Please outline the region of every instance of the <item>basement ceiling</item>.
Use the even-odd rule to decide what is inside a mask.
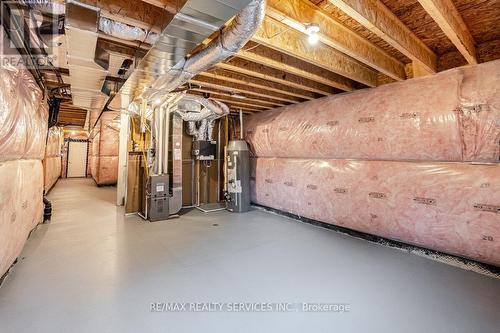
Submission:
[[[268,12],[264,24],[250,42],[234,57],[195,77],[190,83],[192,94],[210,94],[213,98],[227,103],[233,111],[260,112],[285,105],[301,102],[326,96],[375,86],[441,71],[475,62],[480,63],[500,58],[500,4],[497,0],[289,0],[268,0]],[[85,0],[84,2],[101,8],[101,15],[129,25],[155,32],[161,32],[171,16],[184,2],[180,0],[147,0],[141,1],[97,0]],[[101,47],[116,54],[121,53],[133,62],[130,73],[152,46],[144,42],[123,40],[100,33],[98,42]],[[321,41],[315,45],[309,45],[303,26],[308,23],[320,24]],[[107,78],[108,86],[123,83],[127,77],[112,74]],[[73,114],[61,115],[60,123],[69,123],[68,119],[78,120]],[[213,34],[204,44],[217,35]],[[61,70],[65,69],[64,64],[60,64]],[[465,41],[462,46],[457,41]]]

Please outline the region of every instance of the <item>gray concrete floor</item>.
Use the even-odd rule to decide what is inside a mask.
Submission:
[[[260,211],[238,215],[225,212],[206,214],[194,210],[177,219],[164,222],[147,223],[134,216],[124,217],[122,209],[114,206],[115,188],[96,188],[91,180],[61,180],[50,194],[54,209],[52,224],[40,226],[27,243],[21,259],[0,289],[0,332],[329,332],[500,332],[500,281],[423,258]],[[336,303],[349,304],[352,309],[348,313],[322,312],[150,312],[151,302],[243,302]]]

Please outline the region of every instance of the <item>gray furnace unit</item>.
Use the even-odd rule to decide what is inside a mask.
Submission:
[[[234,212],[245,212],[250,210],[250,156],[247,143],[243,140],[234,140],[229,142],[226,151],[227,189],[227,210]]]

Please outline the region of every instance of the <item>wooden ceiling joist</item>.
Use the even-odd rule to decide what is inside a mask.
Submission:
[[[278,70],[298,76],[329,86],[336,88],[343,91],[350,91],[354,90],[354,83],[350,80],[337,74],[330,72],[306,62],[262,45],[251,42],[249,42],[246,48],[242,49],[236,56],[236,57],[273,68]]]
[[[97,7],[101,9],[101,16],[124,23],[126,24],[155,32],[161,32],[166,25],[170,22],[174,14],[178,12],[178,1],[174,0],[165,0],[162,7],[156,6],[146,2],[147,1],[125,0],[80,0],[82,3]]]
[[[273,92],[282,94],[298,98],[304,100],[311,100],[317,98],[321,96],[316,94],[305,91],[299,90],[291,87],[257,78],[242,75],[238,73],[220,69],[212,70],[202,73],[202,75],[207,76],[221,80],[224,80],[228,82],[241,84],[256,88],[265,89]]]
[[[274,82],[295,88],[312,92],[325,96],[334,94],[335,92],[333,88],[292,74],[282,72],[282,71],[249,61],[242,59],[234,58],[227,62],[217,64],[216,67],[240,73],[246,75]]]
[[[371,67],[396,80],[406,80],[405,65],[378,47],[349,29],[316,6],[307,0],[289,0],[285,1],[277,0],[268,0],[267,15],[288,26],[303,33],[306,32],[306,23],[317,23],[320,27],[320,32],[318,35],[321,42]]]
[[[254,36],[253,40],[276,50],[310,63],[353,80],[364,84],[370,87],[375,87],[377,84],[377,73],[359,62],[325,44],[319,43],[315,45],[311,45],[307,42],[307,38],[304,34],[281,23],[267,16],[263,23]]]
[[[244,100],[241,100],[216,94],[211,94],[210,98],[216,100],[229,104],[231,106],[240,108],[250,108],[256,110],[262,111],[270,109],[272,109],[272,107],[259,105],[256,103]]]
[[[260,106],[270,108],[275,108],[284,105],[277,105],[273,103],[270,103],[266,101],[263,101],[259,99],[252,98],[241,95],[242,96],[241,101],[246,102],[248,102],[257,106]],[[204,93],[210,94],[210,96],[215,95],[227,97],[232,98],[237,98],[231,94],[227,92],[208,88],[202,88],[194,88],[190,89],[192,91],[196,91]]]
[[[332,4],[336,6],[349,16],[413,61],[418,62],[420,66],[430,73],[436,73],[436,68],[437,58],[430,48],[425,45],[412,31],[401,22],[397,16],[393,13],[379,0],[327,0]]]
[[[469,64],[477,64],[476,48],[474,40],[456,7],[451,0],[418,0],[421,5],[434,20],[465,58]]]
[[[273,108],[278,107],[284,106],[287,104],[281,103],[273,102],[267,99],[256,98],[242,94],[236,94],[236,96],[242,96],[243,100],[253,102],[260,105]],[[207,86],[208,85],[199,85],[202,87],[192,88],[190,89],[191,91],[206,92],[204,93],[215,94],[228,97],[234,97],[235,95],[234,93]]]
[[[235,92],[258,97],[261,98],[263,97],[272,100],[277,101],[277,103],[290,103],[294,104],[299,103],[303,100],[285,95],[259,88],[247,86],[248,85],[232,82],[228,82],[223,80],[215,79],[212,77],[205,77],[206,73],[202,73],[190,81],[194,84],[200,85],[213,88],[231,92]]]
[[[251,112],[261,112],[267,110],[268,110],[268,108],[258,107],[255,106],[247,103],[240,103],[242,102],[231,100],[233,99],[223,97],[223,96],[214,95],[210,98],[223,102],[229,106],[231,110],[236,111],[240,110],[239,109]],[[203,93],[194,91],[189,91],[189,95],[203,96]]]

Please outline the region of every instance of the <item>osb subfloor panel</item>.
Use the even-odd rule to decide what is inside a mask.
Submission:
[[[222,212],[207,214],[194,210],[175,220],[147,224],[136,217],[124,217],[121,208],[114,207],[115,189],[109,187],[97,188],[91,180],[60,180],[50,195],[55,212],[51,224],[39,227],[28,242],[20,261],[0,289],[0,320],[1,332],[311,332],[497,332],[500,325],[500,281],[433,261],[260,211],[238,215]],[[151,313],[150,302],[277,302],[348,303],[352,310],[348,313],[308,313],[304,312],[266,313],[253,312]]]

